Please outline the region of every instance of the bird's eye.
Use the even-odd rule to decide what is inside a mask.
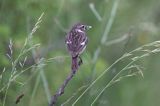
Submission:
[[[81,28],[85,29],[85,26],[83,25],[82,24]]]

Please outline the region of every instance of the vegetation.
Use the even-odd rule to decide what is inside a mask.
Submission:
[[[1,0],[0,3],[0,80],[0,106],[46,106],[50,103],[51,98],[56,92],[69,74],[71,70],[71,58],[67,50],[64,42],[66,34],[75,23],[81,22],[92,26],[92,29],[87,32],[89,40],[86,50],[82,55],[83,63],[78,71],[66,86],[64,94],[59,97],[56,106],[137,106],[158,106],[160,103],[159,99],[160,95],[159,91],[160,87],[159,83],[160,65],[160,35],[160,1],[156,0],[76,0]]]

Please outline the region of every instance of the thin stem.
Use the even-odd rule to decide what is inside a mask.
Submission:
[[[41,78],[43,82],[44,89],[47,97],[48,103],[50,102],[51,95],[49,90],[48,83],[46,79],[46,77],[43,70],[42,71],[42,67],[40,71]]]
[[[48,104],[49,102],[51,97],[50,92],[48,87],[48,83],[44,73],[43,70],[44,72],[43,66],[41,64],[42,64],[44,63],[40,63],[39,67],[40,66],[41,67],[40,70],[40,74],[39,72],[42,81],[43,83],[44,88],[46,96],[47,96]],[[33,38],[32,37],[34,32],[39,28],[39,24],[42,22],[42,18],[44,14],[43,12],[40,17],[38,19],[35,25],[30,34],[28,34],[28,38]],[[37,62],[41,59],[39,58],[40,57],[36,58],[36,53],[35,49],[32,49],[32,53],[35,63],[39,63]],[[31,48],[33,45],[32,39],[31,39],[27,42],[29,42]],[[28,31],[29,29],[29,24],[28,26]],[[39,81],[36,82],[39,83]]]
[[[77,70],[75,71],[72,70],[71,72],[64,82],[55,95],[51,98],[51,102],[50,102],[49,106],[54,106],[57,101],[58,97],[62,95],[64,92],[64,90],[67,85],[72,78],[73,78],[74,74],[76,74]]]
[[[125,70],[127,70],[125,69],[136,61],[132,61],[127,65],[115,75],[112,79],[112,80],[109,81],[109,82],[102,90],[94,100],[91,105],[92,106],[93,106],[93,105],[101,95],[105,90],[107,88],[111,85],[109,84],[113,84],[112,83],[115,79],[116,77],[117,79],[117,75],[118,76]]]
[[[102,76],[106,73],[117,63],[121,60],[127,57],[132,56],[132,52],[133,53],[142,49],[143,48],[149,46],[147,47],[152,46],[153,46],[160,43],[160,41],[154,41],[156,42],[152,42],[148,44],[142,45],[142,46],[135,49],[130,52],[125,54],[118,59],[110,66],[106,69],[105,70],[105,71],[96,78],[89,86],[90,87],[87,87],[85,91],[78,97],[72,105],[73,106],[77,103],[82,96],[95,84]],[[138,58],[141,58],[149,55],[143,55]],[[137,61],[137,59],[136,59],[132,61]]]
[[[65,101],[65,102],[60,105],[63,106],[69,102],[69,101],[75,97],[76,94],[77,96],[77,93],[81,91],[83,89],[87,87],[89,85],[85,85],[81,87],[76,91],[76,92],[72,94],[72,96]]]
[[[110,31],[114,21],[117,11],[118,5],[120,0],[115,0],[115,2],[114,2],[110,16],[110,17],[107,24],[104,32],[101,40],[101,44],[103,44],[107,41],[108,35]]]
[[[37,89],[40,82],[40,74],[38,74],[34,88],[31,96],[30,102],[30,106],[31,106],[32,101]]]
[[[90,3],[89,6],[91,10],[97,19],[98,21],[102,21],[102,18],[99,14],[95,8],[95,5],[92,3]]]
[[[109,67],[95,79],[89,86],[90,87],[87,87],[85,91],[80,95],[72,105],[73,106],[77,103],[82,96],[94,85],[101,77],[105,74],[117,63],[125,57],[123,56],[117,60]]]
[[[149,56],[149,53],[146,53],[142,55],[137,57],[136,59],[132,59],[132,61],[121,70],[113,77],[111,81],[109,81],[109,82],[102,90],[94,100],[91,105],[92,106],[93,106],[93,105],[101,95],[106,89],[107,88],[112,84],[117,77],[118,76],[132,64],[136,61],[138,61],[138,60],[147,56]],[[147,46],[152,46],[159,41],[157,41],[147,44],[144,45],[136,49],[135,49],[132,51],[126,54],[130,54],[134,52],[139,51],[139,49],[144,47]],[[140,71],[140,72],[143,78],[143,73]],[[137,69],[139,70],[141,69]],[[124,57],[125,57],[125,56],[124,55]]]
[[[101,41],[99,45],[94,53],[93,60],[92,74],[91,81],[93,79],[95,71],[95,67],[97,62],[97,60],[101,51],[101,46],[105,45],[105,41],[106,42],[110,31],[114,21],[116,15],[119,2],[119,0],[115,0],[112,8],[110,17],[106,26],[104,32],[102,36]]]

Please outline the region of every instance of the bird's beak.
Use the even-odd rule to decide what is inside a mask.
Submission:
[[[88,30],[93,27],[91,26],[86,26],[86,30]]]

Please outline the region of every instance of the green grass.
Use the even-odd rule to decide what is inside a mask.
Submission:
[[[76,74],[69,83],[65,89],[64,95],[58,98],[57,106],[103,106],[149,106],[153,105],[158,106],[160,103],[157,98],[160,97],[159,90],[160,87],[157,81],[159,81],[159,55],[160,49],[159,32],[159,2],[155,0],[150,1],[148,0],[136,1],[128,0],[106,0],[100,1],[70,0],[66,1],[62,0],[44,1],[28,1],[24,2],[16,0],[14,2],[7,0],[3,0],[0,4],[0,35],[2,35],[0,41],[0,59],[1,57],[0,66],[0,106],[13,106],[18,96],[24,93],[24,96],[17,105],[20,106],[45,106],[49,104],[52,95],[54,95],[70,72],[71,64],[70,56],[67,52],[64,42],[65,36],[74,23],[79,22],[79,21],[87,24],[93,26],[93,27],[87,34],[89,41],[86,51],[82,56],[84,63]]]

